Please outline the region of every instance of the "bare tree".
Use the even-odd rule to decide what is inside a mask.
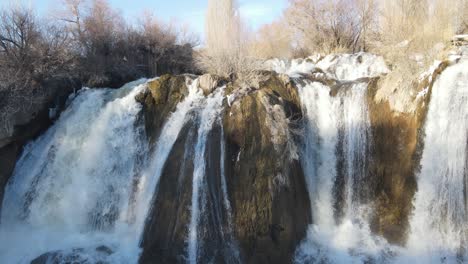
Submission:
[[[0,11],[0,92],[5,102],[0,103],[0,118],[4,127],[0,130],[7,131],[11,131],[10,121],[16,113],[29,109],[35,104],[40,104],[48,92],[40,87],[42,82],[59,75],[67,73],[71,58],[68,51],[69,42],[67,36],[58,26],[47,23],[43,21],[39,22],[32,10],[21,6],[17,6],[9,9]]]
[[[238,56],[241,43],[240,26],[240,20],[238,11],[233,0],[209,0],[205,23],[206,45],[203,55],[205,56],[201,61],[201,66],[213,73],[221,75],[229,75],[235,71],[234,58]]]
[[[171,27],[164,27],[162,23],[158,22],[155,18],[153,14],[149,13],[145,13],[142,18],[140,22],[140,26],[142,30],[143,42],[144,47],[146,51],[149,55],[147,58],[149,67],[149,70],[152,75],[158,75],[158,65],[171,47],[175,45],[177,37],[172,31]]]
[[[206,46],[199,55],[198,64],[204,71],[223,76],[235,76],[240,85],[246,87],[255,86],[255,70],[260,69],[261,62],[250,54],[250,33],[241,21],[240,14],[235,1],[231,0],[209,0],[206,16]]]
[[[37,50],[35,45],[40,41],[40,34],[39,29],[36,23],[36,19],[31,10],[20,7],[0,12],[0,52],[4,59],[0,62],[3,70],[5,70],[1,72],[5,75],[3,79],[17,80],[25,77],[32,78],[34,74],[34,69],[31,62],[35,60],[38,55]]]
[[[410,41],[417,31],[422,32],[424,21],[427,21],[428,13],[428,0],[384,0],[381,13],[381,31],[382,37],[387,43],[393,41],[397,43],[406,40]]]
[[[382,7],[380,21],[380,26],[381,30],[379,38],[382,46],[374,51],[386,56],[388,60],[403,66],[408,63],[408,58],[416,54],[422,55],[418,63],[421,66],[430,64],[440,55],[440,51],[434,48],[436,44],[447,43],[458,30],[462,27],[463,15],[463,10],[462,6],[467,4],[465,0],[455,0],[451,1],[437,0],[384,0]],[[416,72],[418,67],[414,67]]]
[[[85,16],[85,10],[87,7],[88,1],[84,0],[61,0],[63,8],[55,11],[55,18],[61,21],[65,22],[68,31],[72,36],[76,43],[82,41],[84,32],[84,26],[83,24]]]
[[[39,22],[32,10],[22,7],[16,7],[8,10],[4,10],[0,12],[0,53],[3,59],[0,62],[1,71],[4,75],[1,79],[5,81],[9,80],[17,86],[21,84],[28,85],[32,81],[38,82],[58,74],[64,73],[71,58],[69,54],[69,40],[67,35],[61,27],[44,21]]]
[[[377,14],[377,6],[375,0],[332,0],[328,1],[322,0],[290,0],[290,5],[286,11],[285,16],[290,25],[297,33],[298,38],[296,46],[303,49],[307,49],[311,52],[325,52],[350,51],[354,52],[367,49],[367,43],[370,36],[374,31],[372,25],[374,24]]]
[[[357,34],[354,38],[353,46],[355,51],[358,47],[360,50],[367,51],[369,48],[369,44],[374,40],[376,35],[378,31],[377,24],[378,11],[377,0],[353,0],[356,7],[356,11],[358,19],[358,24]]]

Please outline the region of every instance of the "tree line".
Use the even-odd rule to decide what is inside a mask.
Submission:
[[[194,47],[200,44],[198,38],[183,27],[160,22],[150,13],[143,13],[136,22],[129,22],[105,0],[57,0],[58,7],[40,16],[32,9],[20,4],[12,5],[0,9],[0,137],[11,136],[14,124],[33,117],[37,111],[50,104],[50,100],[59,89],[69,88],[70,83],[91,87],[119,87],[125,83],[141,77],[152,77],[168,73],[197,72],[194,60]]]
[[[319,52],[324,53],[369,51],[386,55],[385,47],[390,49],[404,41],[409,43],[409,48],[416,52],[424,52],[438,42],[448,41],[454,34],[468,33],[468,1],[464,0],[321,0],[289,0],[289,5],[283,13],[282,17],[270,24],[264,25],[256,34],[254,43],[257,47],[256,51],[260,57],[302,57]]]
[[[106,0],[63,0],[59,9],[55,10],[47,17],[39,17],[32,9],[19,5],[7,7],[0,11],[0,86],[4,88],[14,86],[18,89],[25,86],[30,87],[47,79],[62,76],[77,78],[86,85],[94,87],[117,86],[123,82],[142,76],[154,76],[166,73],[178,73],[194,71],[193,54],[193,47],[199,44],[197,39],[182,29],[175,26],[159,23],[151,13],[143,14],[136,24],[127,22],[120,13],[112,8]]]

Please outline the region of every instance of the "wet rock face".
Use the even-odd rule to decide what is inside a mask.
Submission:
[[[260,84],[260,88],[237,100],[226,111],[224,118],[224,125],[226,133],[226,174],[233,211],[233,224],[236,237],[239,242],[243,259],[247,263],[286,263],[291,262],[294,251],[300,241],[305,235],[307,226],[311,220],[309,198],[302,169],[299,162],[294,158],[293,135],[289,132],[296,120],[300,119],[301,114],[296,90],[284,83],[273,74],[268,80]]]
[[[420,169],[420,162],[424,143],[424,126],[433,86],[439,75],[450,65],[450,61],[442,61],[433,71],[426,74],[424,78],[414,82],[410,88],[423,96],[416,97],[412,102],[414,112],[399,112],[393,108],[390,99],[378,100],[378,95],[382,86],[382,80],[375,78],[369,84],[369,95],[368,99],[373,139],[373,147],[370,154],[371,158],[369,173],[372,177],[369,182],[369,189],[374,191],[372,195],[375,202],[375,210],[371,225],[372,232],[384,236],[391,243],[405,245],[409,223],[409,218],[413,209],[413,200],[417,187],[416,175]]]
[[[163,169],[155,195],[155,200],[145,227],[142,244],[143,251],[139,263],[152,263],[156,260],[160,263],[183,263],[186,235],[186,230],[190,216],[191,188],[193,168],[193,155],[187,147],[193,145],[196,140],[196,126],[192,121],[185,125],[171,151]],[[136,100],[142,103],[146,130],[151,145],[154,145],[165,122],[171,113],[175,111],[177,105],[188,93],[186,81],[192,81],[183,76],[165,75],[148,83],[148,89],[137,96]]]
[[[1,210],[4,192],[5,186],[13,171],[22,146],[22,144],[18,142],[19,143],[11,143],[4,147],[0,149],[0,216],[1,214]]]
[[[159,78],[148,82],[148,90],[136,96],[136,100],[143,104],[143,111],[145,118],[145,126],[150,142],[154,142],[157,138],[162,127],[169,114],[173,112],[180,101],[189,93],[186,85],[186,81],[191,81],[187,78],[189,77],[181,76],[164,75]]]
[[[145,227],[142,244],[143,252],[139,263],[153,263],[157,260],[160,263],[185,263],[184,255],[188,224],[190,220],[190,212],[192,185],[193,165],[193,151],[192,143],[196,141],[196,128],[193,123],[188,123],[181,132],[167,160],[160,179],[151,215]]]
[[[388,101],[375,102],[374,97],[376,91],[379,87],[379,80],[375,79],[370,83],[369,98],[369,108],[373,141],[373,147],[370,154],[372,158],[369,173],[372,177],[369,188],[374,191],[375,210],[371,225],[373,232],[383,236],[391,243],[403,245],[406,240],[406,236],[409,225],[409,218],[412,211],[412,201],[417,187],[416,176],[423,147],[422,130],[427,110],[424,106],[428,101],[418,103],[416,113],[398,113],[393,111]]]

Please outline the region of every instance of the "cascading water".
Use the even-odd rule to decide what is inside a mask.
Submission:
[[[205,202],[203,198],[204,186],[204,180],[206,165],[205,152],[208,135],[214,124],[220,116],[220,113],[222,109],[223,91],[225,89],[217,89],[214,94],[207,98],[204,108],[200,111],[200,117],[197,141],[195,147],[195,153],[193,178],[191,214],[188,235],[188,261],[192,264],[197,263],[198,252],[198,243],[199,239],[198,234],[198,228],[200,213],[203,212],[203,207]]]
[[[332,96],[330,88],[318,82],[310,82],[305,85],[299,85],[299,91],[302,102],[305,119],[305,135],[302,153],[302,160],[311,199],[313,221],[306,238],[296,251],[295,262],[300,263],[382,263],[463,263],[468,261],[468,209],[467,204],[468,190],[468,157],[467,152],[468,134],[468,91],[466,86],[468,82],[466,57],[462,57],[460,62],[446,69],[438,78],[434,84],[425,129],[425,143],[418,180],[418,189],[414,202],[414,211],[410,223],[409,238],[405,247],[390,245],[385,239],[370,232],[368,216],[372,211],[371,201],[366,201],[366,186],[365,182],[368,172],[367,166],[370,146],[370,126],[366,98],[366,82],[351,81],[362,77],[367,77],[383,71],[379,62],[376,69],[362,69],[353,70],[348,64],[345,71],[335,72],[340,67],[337,59],[330,57],[315,65],[293,65],[289,68],[281,67],[276,68],[294,77],[301,77],[303,69],[326,68],[326,78],[341,78],[340,82],[353,82],[347,90],[339,89],[337,95]]]
[[[239,259],[238,252],[231,236],[231,225],[230,221],[231,209],[227,193],[227,186],[225,176],[225,169],[224,165],[225,151],[223,130],[221,124],[221,113],[223,109],[222,105],[224,97],[224,87],[220,87],[207,97],[198,113],[199,117],[197,138],[194,151],[194,168],[192,182],[192,194],[190,214],[190,220],[188,228],[187,247],[188,263],[193,264],[199,262],[203,248],[204,237],[200,232],[202,222],[201,219],[202,214],[206,216],[210,214],[215,218],[216,225],[208,228],[217,228],[220,230],[213,231],[219,233],[222,245],[217,245],[217,248],[223,251],[221,258],[227,263],[238,263]],[[221,201],[211,201],[214,212],[207,212],[206,207],[209,189],[209,185],[207,177],[207,146],[210,139],[209,136],[215,126],[221,127],[220,140],[220,169],[219,173],[220,181],[221,197],[217,198]],[[222,205],[226,214],[227,222],[227,228],[226,231],[222,222],[221,207]]]
[[[3,214],[0,229],[0,259],[4,263],[28,263],[34,258],[46,252],[52,252],[46,261],[58,261],[63,264],[69,261],[86,261],[92,263],[103,261],[111,263],[137,263],[140,252],[139,243],[161,173],[168,155],[190,113],[204,98],[195,81],[188,87],[189,93],[185,100],[179,103],[175,112],[170,115],[162,130],[160,137],[149,160],[145,159],[148,153],[143,126],[137,121],[141,107],[133,98],[145,88],[143,80],[129,84],[118,90],[82,90],[56,124],[35,142],[29,145],[18,163],[6,191],[3,207],[8,214]]]
[[[367,212],[368,206],[359,199],[365,190],[361,189],[363,178],[366,174],[370,132],[370,125],[366,100],[367,83],[355,82],[346,89],[333,96],[329,87],[317,82],[312,82],[303,86],[299,86],[299,91],[304,109],[305,120],[305,136],[302,160],[312,205],[313,223],[309,229],[307,237],[297,251],[295,262],[300,263],[314,263],[318,262],[333,263],[361,263],[371,259],[378,261],[383,261],[382,252],[386,242],[372,235],[369,226]],[[337,193],[341,193],[342,201],[338,202]],[[341,214],[336,213],[341,210]]]
[[[142,234],[147,216],[153,203],[157,186],[163,169],[170,152],[179,135],[180,132],[190,116],[190,113],[196,109],[204,99],[202,92],[198,88],[198,80],[194,80],[188,87],[189,93],[187,97],[183,101],[179,103],[175,112],[170,115],[162,130],[158,140],[150,163],[148,167],[143,173],[139,180],[138,187],[137,196],[135,200],[135,204],[137,208],[136,213],[136,225],[139,229],[137,234]]]
[[[421,170],[418,176],[418,190],[415,197],[414,206],[414,211],[410,224],[410,233],[404,258],[400,262],[415,263],[463,263],[468,261],[468,205],[467,201],[468,171],[468,71],[468,59],[446,69],[434,83],[425,128],[425,145],[421,162]]]
[[[2,263],[28,263],[34,258],[46,252],[61,251],[49,257],[57,259],[63,256],[72,254],[74,259],[97,262],[105,259],[117,263],[130,263],[134,255],[132,244],[135,237],[132,224],[127,221],[127,214],[134,176],[138,174],[142,163],[142,157],[146,152],[143,127],[138,120],[138,113],[142,107],[134,100],[135,95],[144,89],[143,80],[129,84],[118,90],[103,89],[99,90],[82,89],[54,126],[38,139],[26,147],[16,167],[5,193],[0,230],[0,259]]]
[[[0,263],[27,263],[45,253],[45,260],[55,263],[81,262],[86,263],[137,263],[141,252],[140,245],[144,229],[158,193],[158,185],[172,150],[185,126],[192,125],[184,145],[184,159],[193,158],[184,171],[193,172],[188,220],[184,222],[182,239],[186,239],[185,260],[189,263],[207,262],[241,263],[240,255],[232,233],[231,212],[225,168],[226,150],[222,120],[224,88],[219,86],[211,95],[204,96],[196,79],[188,85],[188,94],[166,121],[153,148],[149,148],[141,118],[141,107],[134,97],[146,88],[141,79],[118,90],[100,89],[82,89],[56,123],[43,135],[26,147],[7,186],[3,203],[3,214],[0,220]],[[367,199],[366,181],[369,177],[369,150],[372,146],[367,94],[367,82],[360,77],[373,77],[388,70],[380,61],[373,66],[374,57],[359,53],[338,59],[332,55],[315,64],[302,61],[287,69],[284,63],[277,68],[293,77],[314,71],[311,78],[318,77],[336,81],[338,90],[319,82],[306,80],[298,87],[304,115],[304,135],[301,157],[310,197],[313,220],[306,237],[297,249],[294,261],[298,263],[461,263],[468,261],[468,119],[467,60],[451,65],[440,75],[434,84],[425,127],[425,141],[407,244],[405,248],[390,245],[385,239],[372,233],[368,225],[373,203]],[[315,71],[316,66],[324,71]]]
[[[370,207],[365,199],[368,191],[363,183],[368,174],[369,150],[371,146],[370,121],[367,106],[367,82],[358,78],[373,77],[387,73],[388,69],[381,57],[365,53],[349,55],[329,55],[314,64],[315,58],[299,61],[293,61],[289,67],[283,63],[275,61],[271,62],[275,71],[285,73],[294,78],[312,74],[322,79],[336,80],[340,87],[337,92],[321,82],[305,81],[305,84],[298,84],[305,119],[303,145],[301,157],[311,202],[313,221],[306,238],[296,251],[295,263],[361,263],[371,260],[382,262],[386,257],[386,253],[393,250],[383,238],[372,235],[369,227]]]

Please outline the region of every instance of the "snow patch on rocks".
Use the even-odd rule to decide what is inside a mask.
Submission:
[[[360,52],[361,53],[349,54],[336,54],[328,55],[324,57],[319,54],[314,55],[304,59],[297,59],[290,61],[275,59],[267,61],[267,68],[277,72],[289,75],[291,77],[298,77],[316,72],[323,72],[327,78],[334,79],[340,81],[351,81],[361,78],[381,76],[390,72],[383,58],[383,57],[368,53]]]

